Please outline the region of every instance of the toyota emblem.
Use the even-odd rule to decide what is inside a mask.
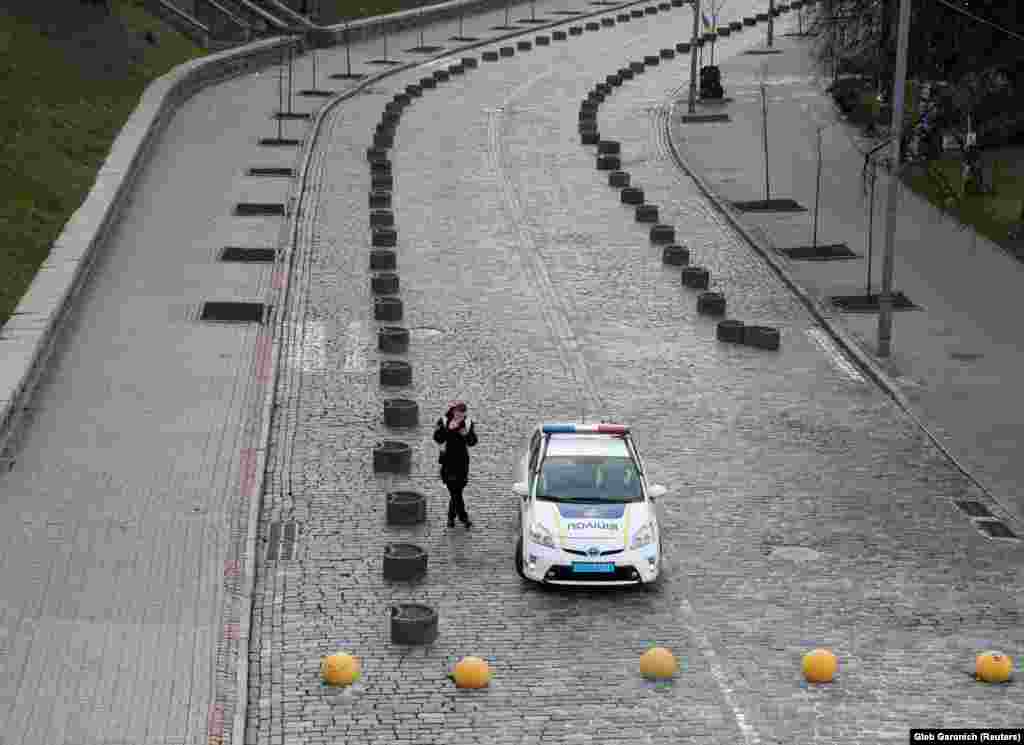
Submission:
[[[595,557],[599,556],[600,552],[597,547],[591,547],[587,549],[587,555],[590,557]]]

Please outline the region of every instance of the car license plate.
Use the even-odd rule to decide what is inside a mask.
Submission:
[[[603,563],[572,562],[572,570],[576,573],[613,573],[615,570],[615,564],[611,562]]]

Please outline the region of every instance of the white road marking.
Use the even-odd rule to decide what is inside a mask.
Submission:
[[[728,683],[726,675],[713,646],[697,620],[696,615],[689,601],[684,598],[681,602],[679,607],[683,614],[690,634],[697,642],[703,656],[727,704],[731,709],[738,726],[742,734],[746,745],[760,745],[760,737],[751,724],[747,721],[744,713],[736,701],[733,689]]]
[[[356,373],[366,372],[366,357],[364,347],[364,324],[358,321],[354,321],[349,324],[345,340],[345,347],[346,351],[343,372]]]
[[[303,324],[301,343],[297,348],[293,348],[290,361],[292,368],[296,367],[307,373],[320,373],[326,370],[325,342],[326,340],[325,323],[316,321]]]
[[[426,62],[418,66],[417,69],[427,69],[440,66],[446,66],[458,63],[462,60],[458,57],[445,57],[440,59]]]
[[[825,332],[817,328],[807,329],[807,334],[832,361],[837,368],[853,381],[862,383],[866,382],[863,376],[838,348]]]

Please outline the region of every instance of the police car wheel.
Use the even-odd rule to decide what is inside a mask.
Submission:
[[[527,579],[523,569],[523,545],[522,538],[519,538],[516,546],[515,563],[517,574],[523,579]]]

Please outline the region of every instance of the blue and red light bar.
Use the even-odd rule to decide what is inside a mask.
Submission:
[[[625,435],[630,431],[627,425],[602,423],[589,425],[577,424],[543,424],[542,431],[546,434],[564,433],[585,434],[598,434]]]

